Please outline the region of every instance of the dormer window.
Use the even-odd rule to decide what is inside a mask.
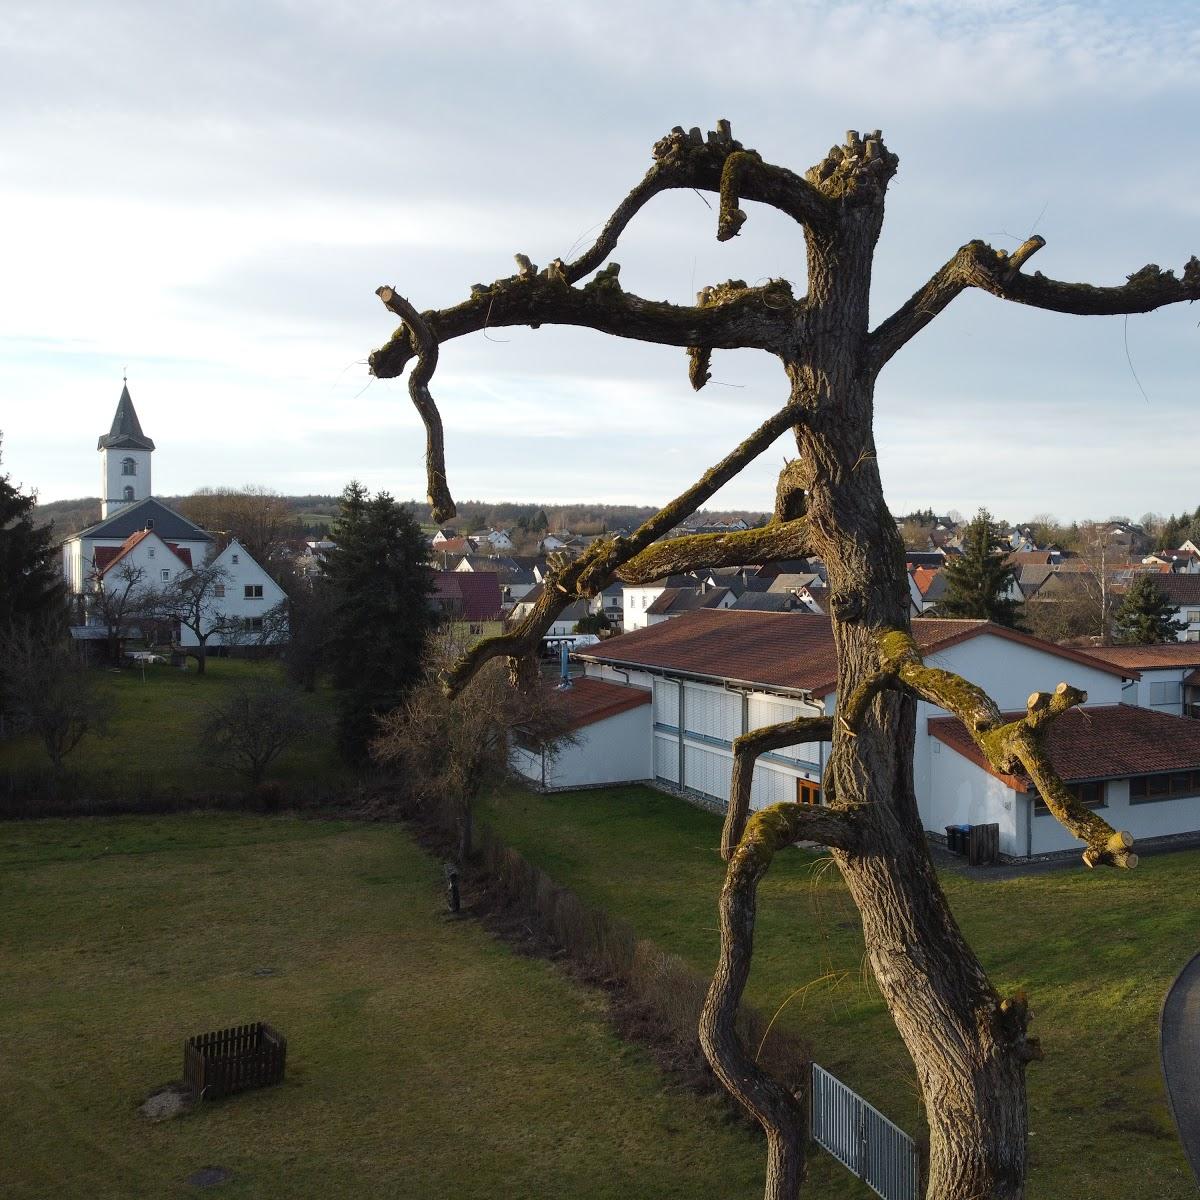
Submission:
[[[131,457],[127,457],[122,460],[122,475],[127,476],[136,476],[136,461]]]

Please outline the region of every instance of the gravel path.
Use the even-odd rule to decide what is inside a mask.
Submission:
[[[1164,1000],[1160,1020],[1160,1050],[1162,1067],[1170,1105],[1186,1155],[1196,1177],[1200,1182],[1200,954],[1196,954],[1180,972]]]

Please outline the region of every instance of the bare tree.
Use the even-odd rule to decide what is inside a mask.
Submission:
[[[464,654],[470,640],[449,628],[433,638],[426,654],[426,675],[403,706],[379,718],[379,733],[371,744],[371,756],[376,762],[402,767],[409,791],[421,802],[436,806],[452,805],[458,833],[458,858],[463,861],[472,854],[474,802],[484,789],[508,776],[510,743],[516,737],[525,744],[553,753],[571,741],[563,705],[541,677],[522,692],[510,687],[501,664],[493,661],[484,665],[457,695],[448,695],[440,682],[446,670]]]
[[[197,644],[180,648],[196,660],[198,674],[205,674],[209,640],[216,635],[236,640],[241,634],[240,622],[226,611],[225,590],[232,578],[223,567],[212,563],[182,570],[158,592],[152,604],[155,616],[191,632]]]
[[[85,601],[92,613],[105,627],[108,660],[114,664],[119,664],[123,639],[130,635],[131,629],[139,620],[153,616],[156,593],[148,581],[147,571],[127,557],[106,573],[95,563],[87,578],[91,587]]]
[[[556,570],[529,615],[513,632],[477,644],[445,678],[455,692],[487,661],[506,656],[516,679],[532,679],[532,655],[556,613],[576,598],[592,596],[615,577],[635,584],[697,567],[819,555],[828,565],[838,675],[839,714],[756,731],[736,743],[737,772],[722,839],[728,870],[720,901],[720,956],[701,1022],[701,1040],[718,1076],[767,1132],[767,1198],[794,1197],[804,1172],[802,1121],[797,1099],[758,1067],[737,1036],[733,1019],[750,969],[758,884],[778,849],[802,838],[829,846],[861,915],[870,965],[920,1079],[931,1132],[928,1195],[943,1200],[1011,1200],[1024,1194],[1027,1147],[1025,1069],[1040,1054],[1024,996],[1000,997],[953,919],[930,859],[913,786],[914,719],[918,697],[959,716],[991,765],[1028,774],[1054,816],[1084,844],[1087,865],[1133,866],[1132,839],[1080,804],[1051,769],[1042,740],[1046,724],[1086,697],[1065,683],[1053,695],[1033,694],[1025,717],[1007,723],[987,694],[961,678],[924,664],[911,636],[902,543],[883,499],[872,428],[874,384],[886,363],[966,289],[977,288],[1004,300],[1058,312],[1096,315],[1141,312],[1200,296],[1200,261],[1192,257],[1181,277],[1148,265],[1114,288],[1060,282],[1021,270],[1045,242],[1033,236],[1009,254],[974,240],[957,250],[909,300],[873,330],[868,321],[871,268],[889,183],[899,164],[878,133],[852,132],[802,177],[733,141],[727,121],[711,134],[675,129],[655,145],[650,171],[619,205],[593,245],[572,262],[556,259],[542,271],[520,254],[517,274],[483,285],[454,307],[421,313],[389,285],[377,293],[403,324],[369,362],[377,378],[397,377],[415,359],[408,390],[426,425],[428,489],[435,521],[455,514],[446,478],[440,417],[429,388],[442,343],[488,326],[565,324],[686,349],[692,386],[704,387],[713,350],[756,347],[778,358],[789,384],[785,404],[734,450],[629,536],[602,539]],[[802,225],[807,242],[808,294],[798,299],[782,278],[755,287],[736,280],[703,289],[692,307],[647,300],[623,290],[615,262],[601,269],[630,220],[655,194],[676,187],[718,193],[717,238],[733,238],[747,220],[744,200],[769,204]],[[780,474],[773,522],[743,533],[691,536],[655,543],[790,428],[800,455]],[[766,748],[833,737],[824,787],[827,807],[779,805],[748,816],[749,784],[755,755]]]
[[[262,782],[267,770],[282,752],[314,728],[310,717],[294,691],[280,684],[262,684],[256,687],[239,687],[224,703],[211,707],[201,735],[202,754],[229,769],[240,774],[253,786]]]
[[[178,510],[191,520],[220,535],[222,546],[235,537],[253,559],[274,575],[288,540],[298,535],[300,527],[287,499],[269,488],[249,484],[239,489],[225,488],[202,488],[177,503]]]
[[[42,743],[56,772],[61,770],[65,758],[88,733],[104,734],[107,728],[106,711],[95,690],[93,679],[76,651],[54,623],[13,622],[0,634],[0,683],[3,687],[3,709],[18,730],[35,735]]]

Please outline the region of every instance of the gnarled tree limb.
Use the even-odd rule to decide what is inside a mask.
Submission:
[[[1084,863],[1090,867],[1103,864],[1126,868],[1136,867],[1139,857],[1130,851],[1134,840],[1127,832],[1115,830],[1070,791],[1052,767],[1041,738],[1049,721],[1086,700],[1086,693],[1061,682],[1053,695],[1035,693],[1028,698],[1026,715],[1006,724],[995,702],[981,688],[951,672],[925,665],[910,634],[892,630],[879,636],[882,667],[920,697],[958,716],[989,763],[997,770],[1008,773],[1020,768],[1031,779],[1049,810],[1070,833],[1085,844]]]
[[[682,347],[697,345],[719,348],[750,347],[778,353],[794,338],[797,307],[775,282],[728,293],[718,302],[702,306],[688,306],[648,300],[622,290],[615,271],[604,272],[582,288],[567,285],[561,274],[547,272],[510,276],[473,290],[470,299],[450,308],[421,314],[438,343],[487,328],[550,324],[571,325],[643,341]],[[406,322],[387,343],[368,357],[370,370],[378,379],[398,377],[418,348]]]
[[[719,903],[720,953],[700,1019],[700,1042],[715,1072],[738,1102],[761,1124],[768,1138],[768,1161],[765,1197],[792,1200],[804,1176],[803,1108],[790,1091],[760,1067],[744,1047],[736,1028],[736,1018],[752,961],[758,885],[777,851],[798,840],[810,840],[852,851],[859,845],[855,812],[782,803],[753,814],[730,859]]]
[[[803,421],[803,411],[789,404],[774,414],[735,449],[686,490],[640,526],[630,537],[604,538],[594,543],[578,558],[551,572],[532,610],[517,629],[478,642],[445,677],[445,685],[452,694],[460,690],[482,664],[502,655],[516,661],[535,655],[542,640],[560,611],[576,599],[594,596],[610,583],[618,571],[689,515],[775,441],[789,427]],[[785,529],[783,543],[797,531]],[[693,562],[693,566],[712,565],[704,562]],[[518,675],[515,661],[512,674]],[[766,528],[782,529],[780,524]]]
[[[775,522],[748,530],[725,533],[688,535],[656,543],[643,550],[616,571],[616,577],[626,584],[643,584],[674,574],[698,569],[764,563],[799,557],[808,552],[808,523],[803,517],[793,521]]]
[[[826,716],[803,716],[784,722],[762,727],[741,735],[733,741],[733,765],[729,799],[721,839],[721,851],[723,859],[730,861],[744,834],[749,811],[753,773],[757,758],[763,753],[797,744],[832,740],[833,719]]]
[[[870,334],[870,360],[875,371],[940,313],[957,295],[970,286],[1007,300],[1057,312],[1079,315],[1118,315],[1148,312],[1169,304],[1200,299],[1200,262],[1194,255],[1184,267],[1182,278],[1151,264],[1129,276],[1125,284],[1114,287],[1056,281],[1039,274],[1026,275],[1019,268],[1046,243],[1043,238],[1034,235],[1010,255],[978,240],[964,245],[918,292]]]
[[[434,520],[440,523],[456,516],[456,507],[449,489],[445,465],[443,426],[439,412],[428,386],[438,362],[438,344],[425,321],[408,300],[386,285],[376,291],[387,308],[404,320],[417,347],[418,361],[409,378],[410,397],[425,425],[427,436],[426,458],[427,480],[427,496]]]

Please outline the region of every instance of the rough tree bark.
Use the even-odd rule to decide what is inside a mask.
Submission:
[[[791,1200],[804,1176],[804,1134],[797,1100],[758,1068],[735,1034],[734,1019],[751,962],[757,885],[778,848],[803,837],[829,846],[861,914],[869,962],[920,1078],[931,1133],[928,1195],[939,1200],[1020,1200],[1026,1174],[1026,1063],[1040,1055],[1024,996],[999,997],[949,911],[929,856],[914,794],[912,764],[916,699],[922,697],[960,717],[990,762],[1004,770],[1025,770],[1059,820],[1084,844],[1087,865],[1135,866],[1131,839],[1079,804],[1052,771],[1039,740],[1047,722],[1086,697],[1064,684],[1055,695],[1033,694],[1025,718],[1005,725],[994,703],[974,685],[923,664],[910,635],[903,547],[883,498],[872,435],[875,379],[888,360],[968,286],[1035,307],[1082,315],[1140,312],[1200,296],[1200,263],[1192,257],[1180,278],[1149,265],[1115,288],[1063,283],[1021,270],[1045,242],[1033,237],[1009,255],[976,240],[964,246],[900,309],[872,331],[867,320],[871,270],[888,185],[899,164],[877,130],[862,138],[853,130],[803,177],[771,164],[736,142],[724,120],[713,133],[677,128],[655,145],[650,171],[617,208],[594,245],[572,263],[557,259],[542,271],[520,254],[517,275],[473,287],[468,299],[449,309],[420,313],[390,286],[377,293],[403,323],[369,362],[376,377],[396,377],[416,358],[409,391],[426,424],[429,494],[436,521],[453,515],[438,412],[429,388],[441,342],[490,326],[568,324],[686,349],[692,386],[704,387],[713,349],[754,346],[778,357],[790,386],[786,404],[742,444],[630,536],[601,540],[575,561],[558,564],[534,611],[514,632],[479,643],[445,678],[454,692],[488,659],[507,656],[515,682],[530,678],[532,656],[557,612],[577,597],[593,595],[614,578],[635,583],[689,568],[819,554],[828,565],[840,704],[824,786],[825,808],[779,805],[747,818],[749,782],[756,756],[769,747],[827,735],[813,723],[759,731],[739,743],[738,783],[721,842],[728,869],[720,901],[721,955],[701,1021],[701,1041],[719,1077],[768,1134],[766,1197]],[[686,187],[719,194],[717,239],[734,237],[746,220],[744,199],[770,204],[802,224],[806,235],[808,292],[798,300],[783,280],[752,288],[735,279],[703,290],[692,307],[645,300],[622,290],[615,262],[597,272],[638,210],[663,189]],[[799,453],[781,473],[772,523],[746,533],[659,540],[790,427]]]

